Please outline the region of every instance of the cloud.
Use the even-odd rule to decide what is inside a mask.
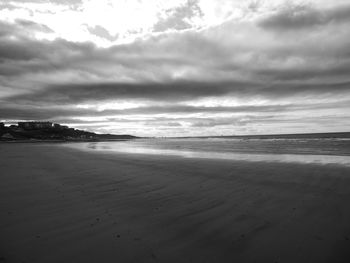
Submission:
[[[350,22],[350,5],[339,6],[327,9],[322,9],[309,5],[300,5],[288,4],[277,10],[274,14],[268,16],[264,19],[260,21],[259,25],[267,29],[280,31],[301,30],[306,30],[312,28],[323,26],[327,24],[334,23]]]
[[[227,119],[231,119],[224,115],[239,115],[243,114],[244,116],[240,116],[241,120],[248,118],[245,116],[252,116],[256,115],[263,116],[273,116],[277,111],[279,114],[309,110],[332,109],[346,109],[349,101],[327,103],[319,103],[306,105],[302,103],[297,103],[282,105],[269,105],[215,106],[211,107],[199,106],[191,106],[180,104],[167,104],[159,106],[154,106],[150,105],[137,107],[129,109],[109,110],[102,110],[79,108],[72,106],[49,106],[43,107],[26,104],[27,105],[8,103],[2,103],[0,107],[0,119],[26,119],[49,120],[61,120],[74,122],[82,118],[91,118],[91,122],[95,122],[94,117],[102,118],[108,121],[114,121],[122,119],[128,120],[132,115],[142,120],[153,119],[160,121],[183,120],[199,119],[200,121],[193,124],[193,126],[204,127],[204,126],[228,124]],[[210,115],[216,115],[215,119],[211,118]],[[131,122],[137,119],[133,118],[129,120]]]
[[[200,18],[203,14],[201,9],[198,3],[198,0],[188,0],[185,4],[165,11],[165,17],[160,17],[157,23],[154,25],[153,30],[155,32],[162,32],[166,31],[170,29],[177,30],[182,30],[187,29],[192,27],[191,19],[198,17]]]
[[[69,64],[76,60],[77,64],[83,58],[89,57],[89,55],[96,47],[90,43],[74,43],[59,38],[52,41],[35,39],[30,32],[36,31],[38,29],[47,31],[50,30],[43,25],[35,23],[31,21],[17,19],[16,23],[0,22],[0,63],[0,76],[19,76],[27,74],[46,72],[57,73],[58,70],[69,70]]]
[[[27,94],[12,96],[3,99],[3,103],[21,106],[19,105],[32,105],[30,111],[34,110],[37,114],[47,117],[51,114],[51,118],[60,116],[63,107],[73,107],[78,104],[102,104],[117,101],[130,101],[136,103],[134,108],[130,108],[118,110],[107,110],[96,110],[89,108],[85,110],[75,109],[70,113],[79,116],[105,116],[119,114],[169,114],[226,113],[269,112],[280,112],[284,110],[297,110],[311,107],[324,108],[338,108],[342,105],[348,104],[340,101],[336,104],[318,104],[318,100],[336,98],[336,96],[350,99],[349,82],[330,84],[315,84],[303,85],[297,84],[266,86],[252,86],[245,83],[223,83],[176,82],[172,83],[150,83],[146,84],[114,83],[107,83],[54,86],[47,89],[35,91]],[[181,105],[181,103],[195,101],[202,98],[215,98],[219,103],[222,98],[239,98],[244,101],[250,99],[266,100],[270,101],[267,105],[215,106],[199,106]],[[289,101],[279,105],[271,102],[284,100]],[[290,104],[294,101],[299,101],[299,106]],[[50,110],[54,104],[59,110]],[[161,106],[152,106],[153,103],[161,103]],[[2,108],[3,113],[7,112]]]
[[[137,99],[161,101],[183,101],[201,97],[214,96],[219,96],[227,94],[231,92],[240,91],[244,92],[244,89],[251,84],[238,82],[220,83],[196,82],[179,81],[171,83],[140,83],[136,84],[130,83],[115,83],[73,84],[57,85],[31,93],[12,97],[11,100],[26,103],[53,103],[64,104],[77,103],[89,101],[95,101],[117,99]]]
[[[71,61],[80,56],[84,52],[88,53],[88,49],[93,48],[88,44],[77,44],[69,43],[63,40],[57,40],[48,44],[48,43],[22,39],[11,39],[0,42],[0,60],[1,60],[7,63],[0,63],[0,76],[21,76],[31,74],[51,73],[52,74],[57,73],[57,71],[66,71],[71,68],[65,68]],[[18,86],[18,83],[12,83]]]
[[[197,129],[204,133],[211,133],[216,126],[222,129],[250,127],[247,131],[253,131],[253,123],[258,124],[258,120],[243,121],[245,116],[259,115],[261,130],[268,131],[263,125],[265,120],[266,127],[276,125],[267,116],[275,116],[276,123],[288,123],[285,129],[294,129],[293,122],[299,127],[305,125],[303,118],[314,118],[315,125],[325,129],[325,116],[336,116],[338,128],[348,116],[350,93],[350,37],[348,13],[348,5],[327,7],[320,5],[298,5],[280,6],[272,10],[262,3],[258,7],[250,6],[242,16],[236,15],[221,23],[198,29],[199,20],[208,18],[202,1],[189,1],[184,4],[168,9],[148,32],[133,41],[120,43],[113,31],[98,22],[81,24],[81,30],[88,34],[91,40],[72,41],[58,37],[42,40],[41,35],[56,30],[32,17],[18,17],[14,19],[0,20],[0,119],[41,119],[60,120],[81,125],[95,124],[102,129],[114,129],[112,123],[123,120],[140,131],[145,127],[150,128],[161,124],[164,134],[167,128],[185,134],[187,128],[192,133]],[[107,47],[97,46],[96,39],[119,43]],[[135,106],[123,108],[117,104],[124,102]]]
[[[276,120],[276,116],[267,114],[262,116],[256,115],[252,115],[251,113],[253,112],[247,112],[248,115],[247,115],[243,117],[239,116],[231,117],[215,118],[198,119],[194,119],[190,122],[191,127],[196,128],[214,128],[222,126],[244,126],[251,123],[262,122],[268,122]]]
[[[87,118],[102,117],[109,121],[114,121],[118,119],[133,115],[138,116],[149,116],[152,118],[169,121],[173,118],[178,119],[184,119],[184,116],[191,114],[199,114],[246,113],[264,113],[279,111],[285,111],[293,107],[289,105],[283,106],[247,106],[225,107],[199,107],[180,105],[152,106],[144,106],[132,109],[122,110],[108,110],[98,111],[91,109],[86,109],[70,107],[42,107],[25,105],[21,106],[19,103],[17,106],[4,104],[0,106],[0,119],[19,119],[48,120],[56,121],[61,120],[74,122],[80,118]],[[168,114],[167,118],[162,117],[162,118],[156,116],[160,114]]]
[[[88,31],[92,34],[93,34],[101,38],[102,38],[106,39],[110,41],[114,41],[118,39],[118,34],[116,35],[111,35],[108,30],[103,27],[99,25],[94,26],[96,27],[91,27],[87,26]]]
[[[21,19],[16,19],[15,21],[17,25],[18,25],[26,29],[48,33],[53,33],[54,31],[46,25],[37,23],[29,20]]]
[[[18,8],[16,6],[9,3],[3,2],[4,3],[0,3],[0,10],[6,9],[10,10],[14,10]]]
[[[17,25],[4,22],[0,22],[0,58],[1,60],[5,59],[10,60],[28,60],[40,57],[43,57],[44,52],[41,48],[43,45],[39,42],[30,40],[26,38],[22,35],[18,35],[14,38],[12,33],[19,29]],[[1,64],[1,66],[7,66],[2,64]]]
[[[329,65],[323,64],[315,65],[314,67],[302,66],[298,68],[280,68],[260,69],[256,71],[256,73],[266,77],[267,76],[272,79],[276,80],[285,81],[295,80],[299,81],[303,81],[319,79],[323,79],[323,77],[329,80],[332,79],[339,79],[337,80],[345,79],[349,76],[350,72],[350,62],[349,58],[345,61],[340,61],[337,63]]]

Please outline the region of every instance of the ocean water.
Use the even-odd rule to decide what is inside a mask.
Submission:
[[[202,138],[166,139],[140,139],[125,141],[92,142],[74,143],[65,144],[65,146],[72,147],[80,150],[97,152],[116,153],[177,156],[183,158],[221,159],[237,161],[258,162],[278,162],[326,164],[332,164],[350,167],[350,138],[315,138],[270,138],[266,139],[250,138]]]

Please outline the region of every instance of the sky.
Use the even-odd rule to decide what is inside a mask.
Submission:
[[[306,1],[280,0],[105,0],[0,0],[0,121],[10,124],[19,121],[31,120],[50,121],[100,133],[130,134],[140,136],[188,136],[336,132],[350,131],[350,0],[312,0]]]

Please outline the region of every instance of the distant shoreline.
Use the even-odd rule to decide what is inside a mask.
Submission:
[[[211,136],[195,136],[173,137],[161,137],[164,138],[179,138],[177,139],[186,138],[204,138],[202,139],[209,138],[228,138],[249,139],[262,139],[279,138],[283,139],[284,138],[310,138],[314,137],[323,138],[350,138],[350,132],[332,132],[328,133],[307,133],[285,134],[272,134],[250,135],[233,135]]]
[[[142,137],[132,136],[129,138],[116,138],[106,139],[102,138],[100,139],[96,138],[92,139],[44,139],[10,139],[8,140],[4,139],[0,139],[0,143],[39,143],[50,142],[54,143],[75,142],[96,142],[119,141],[124,141],[140,139],[350,139],[350,132],[334,132],[330,133],[309,133],[287,134],[273,134],[251,135],[239,135],[217,136],[194,136],[172,137]],[[117,134],[113,136],[118,136]]]

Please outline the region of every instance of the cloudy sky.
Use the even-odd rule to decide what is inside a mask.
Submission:
[[[0,121],[10,123],[22,120],[48,120],[95,132],[124,133],[143,136],[224,135],[350,131],[350,0],[313,0],[307,1],[261,0],[57,0],[0,0]]]

